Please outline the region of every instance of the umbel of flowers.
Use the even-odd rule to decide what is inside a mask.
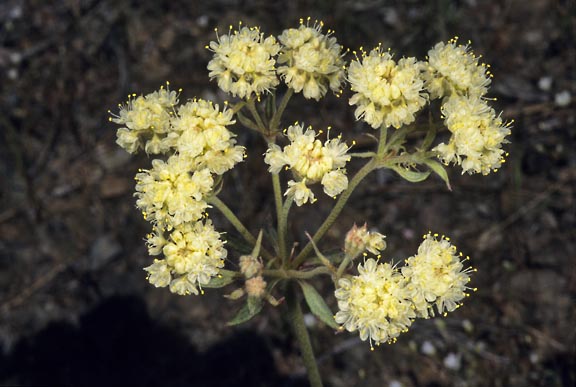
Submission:
[[[313,387],[322,385],[300,308],[299,291],[312,313],[333,329],[356,332],[371,345],[393,342],[417,320],[455,311],[468,294],[471,269],[447,237],[428,233],[414,255],[400,262],[384,261],[385,235],[355,224],[346,235],[342,250],[324,255],[322,242],[357,187],[373,170],[390,169],[409,182],[421,182],[434,173],[450,188],[447,166],[458,165],[463,173],[486,175],[500,168],[506,155],[503,149],[511,129],[487,102],[492,75],[467,45],[458,44],[457,38],[435,44],[424,61],[413,57],[399,57],[379,45],[370,51],[361,50],[348,62],[332,30],[323,31],[324,24],[308,19],[276,36],[268,36],[255,26],[232,27],[206,46],[214,55],[208,64],[208,76],[234,100],[221,105],[195,98],[180,104],[180,93],[166,87],[141,97],[133,93],[110,120],[119,125],[116,143],[130,153],[144,152],[152,158],[151,166],[136,173],[136,205],[152,228],[146,240],[153,262],[145,267],[149,283],[180,295],[201,294],[204,288],[236,287],[225,298],[244,303],[230,324],[244,323],[261,311],[265,302],[278,307],[285,302]],[[226,187],[224,175],[246,157],[261,158],[270,173],[273,193],[275,230],[250,231],[218,195]],[[337,132],[327,124],[325,130],[303,125],[304,117],[288,120],[282,117],[292,97],[311,103],[327,96],[329,90],[340,97],[343,87],[350,89],[354,118],[367,124],[366,134],[375,141],[372,148],[353,151],[354,143],[345,127]],[[313,206],[320,190],[335,201],[331,210],[313,235],[289,226],[291,206]],[[222,233],[217,231],[208,215],[212,211],[220,211],[249,246],[229,253]],[[234,130],[251,130],[268,145],[265,154],[253,153],[236,143]],[[338,308],[335,315],[312,284],[317,276],[327,276],[333,281]]]

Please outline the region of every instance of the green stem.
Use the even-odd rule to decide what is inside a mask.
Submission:
[[[347,255],[341,263],[337,270],[336,275],[335,281],[336,281],[341,278],[341,277],[346,269],[350,263],[355,257],[356,256],[349,256]]]
[[[288,257],[287,234],[287,224],[289,211],[291,206],[293,202],[293,196],[291,195],[287,197],[282,207],[279,219],[278,220],[278,225],[279,247],[281,259],[282,259],[283,267]]]
[[[283,255],[282,249],[285,244],[285,235],[281,232],[280,227],[283,209],[283,205],[281,187],[279,175],[278,173],[271,173],[273,186],[274,195],[278,229],[279,246],[278,250],[283,263],[285,259],[285,250]]]
[[[294,284],[290,284],[288,292],[286,296],[288,308],[289,320],[300,347],[302,358],[305,366],[307,370],[309,382],[311,387],[322,387],[323,385],[316,361],[308,332],[304,322],[302,311],[296,290]]]
[[[382,158],[387,149],[387,133],[388,129],[382,125],[380,129],[378,145],[377,152],[376,151],[377,157]]]
[[[302,280],[310,279],[319,275],[330,275],[334,274],[327,268],[321,266],[307,271],[295,270],[273,269],[267,269],[263,270],[263,275],[268,277],[284,279],[304,279]]]
[[[235,228],[249,244],[256,245],[256,239],[237,217],[229,207],[216,196],[213,196],[208,199],[209,203],[214,205],[227,219]],[[267,259],[274,259],[273,255],[266,250],[267,249],[262,248],[261,251],[262,255]]]
[[[313,249],[313,243],[318,244],[319,241],[330,228],[333,224],[343,209],[344,206],[354,190],[357,186],[371,171],[375,169],[376,165],[375,159],[372,159],[364,165],[350,181],[347,188],[339,197],[334,207],[331,211],[328,216],[312,238],[294,260],[292,267],[296,268],[301,265]]]
[[[247,101],[247,105],[246,105],[251,113],[256,122],[261,133],[265,135],[266,134],[266,127],[261,117],[256,108],[254,100],[251,96]]]
[[[276,132],[280,123],[280,120],[287,106],[289,101],[293,94],[293,89],[289,88],[284,95],[278,108],[274,114],[270,122],[270,129],[272,133]]]
[[[364,152],[348,153],[349,156],[359,158],[370,158],[375,156],[376,154],[377,153],[373,152],[369,151],[371,152]]]

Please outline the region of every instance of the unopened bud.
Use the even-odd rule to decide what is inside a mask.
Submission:
[[[361,227],[357,227],[356,223],[350,230],[346,233],[344,251],[347,257],[355,257],[365,251],[369,235],[366,224]]]
[[[227,295],[224,295],[225,298],[232,300],[236,300],[242,298],[245,293],[243,289],[241,288],[234,290],[233,292]]]
[[[243,273],[246,278],[251,278],[257,275],[261,272],[263,268],[263,264],[260,259],[252,257],[251,255],[245,255],[240,257],[240,269],[241,273]]]
[[[258,276],[246,280],[245,285],[246,292],[249,297],[261,298],[264,296],[267,284],[264,280],[262,276]]]
[[[354,258],[367,250],[371,253],[377,255],[386,248],[385,235],[374,231],[373,232],[369,232],[365,223],[362,227],[357,227],[355,223],[354,225],[347,234],[345,238],[345,245],[344,250],[347,257]]]

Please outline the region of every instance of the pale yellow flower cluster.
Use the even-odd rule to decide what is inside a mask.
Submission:
[[[323,143],[318,139],[315,131],[309,126],[305,131],[302,124],[296,124],[289,127],[286,132],[287,137],[291,143],[282,148],[275,144],[271,143],[265,155],[265,161],[269,166],[269,171],[273,173],[279,173],[284,166],[291,171],[296,181],[292,180],[288,182],[289,187],[285,195],[294,197],[294,200],[298,206],[315,200],[313,193],[306,184],[321,183],[326,194],[333,197],[340,193],[348,187],[345,165],[351,159],[347,153],[349,148],[339,137],[328,139]]]
[[[433,149],[438,152],[439,157],[445,164],[454,163],[462,166],[463,172],[487,174],[498,169],[505,160],[505,152],[502,148],[502,144],[507,143],[506,137],[511,134],[510,123],[504,123],[499,115],[489,106],[485,100],[474,96],[452,96],[446,100],[442,106],[442,112],[445,118],[445,123],[452,135],[448,143],[441,143]]]
[[[412,303],[406,290],[406,281],[399,271],[388,263],[382,264],[373,259],[368,259],[363,263],[358,264],[359,275],[349,278],[343,278],[338,281],[338,287],[335,293],[338,303],[339,310],[335,316],[335,321],[350,332],[358,331],[362,341],[369,339],[371,346],[373,342],[377,344],[385,342],[391,342],[403,332],[407,331],[416,315]]]
[[[219,86],[222,90],[240,98],[248,98],[254,95],[258,96],[262,93],[271,90],[279,83],[275,67],[276,62],[274,57],[278,54],[280,47],[273,35],[265,38],[258,27],[242,27],[239,31],[235,30],[231,33],[219,36],[216,42],[211,41],[209,48],[214,54],[213,58],[208,65],[210,79],[216,78]]]
[[[191,172],[190,164],[188,159],[179,155],[173,155],[166,161],[158,159],[152,160],[152,170],[142,170],[136,176],[136,188],[137,206],[143,213],[144,217],[161,230],[169,230],[183,223],[196,221],[200,219],[208,205],[203,199],[212,189],[214,181],[209,169],[205,168]]]
[[[119,114],[110,117],[110,121],[125,126],[117,130],[117,139],[116,143],[130,153],[134,153],[143,147],[148,154],[154,154],[165,153],[170,147],[162,141],[170,131],[170,120],[174,107],[178,102],[178,93],[161,87],[161,89],[145,96],[130,95],[127,101],[124,105],[119,105],[120,109]]]
[[[344,78],[344,62],[342,58],[342,48],[337,42],[336,38],[332,36],[330,31],[326,34],[321,33],[323,22],[316,22],[314,26],[310,27],[301,20],[299,28],[286,29],[278,38],[283,46],[278,57],[278,63],[283,65],[278,68],[278,72],[282,77],[288,86],[296,92],[302,92],[305,98],[318,100],[326,94],[328,88],[335,92],[339,91]]]
[[[169,286],[171,291],[178,294],[198,294],[200,289],[222,268],[226,253],[219,233],[215,231],[210,220],[206,219],[207,197],[213,193],[214,177],[222,174],[244,159],[244,147],[237,146],[233,134],[226,127],[234,123],[233,112],[207,101],[196,99],[177,107],[177,94],[163,89],[157,92],[130,100],[113,121],[127,126],[118,130],[118,143],[131,153],[143,146],[148,153],[167,153],[167,159],[154,159],[150,170],[141,170],[136,176],[136,204],[146,219],[153,224],[153,233],[146,238],[150,255],[164,255],[164,259],[156,259],[153,264],[145,269],[148,273],[148,280],[157,287]]]
[[[464,268],[461,258],[461,254],[457,254],[457,248],[450,243],[448,238],[434,236],[430,234],[424,235],[424,240],[420,246],[416,255],[408,258],[405,265],[402,269],[402,274],[409,279],[407,290],[419,317],[427,318],[434,315],[434,305],[439,313],[450,312],[454,310],[459,306],[459,302],[466,296],[467,285],[470,280],[469,273],[475,270],[471,268]]]
[[[378,47],[367,53],[362,51],[362,58],[352,61],[348,70],[348,81],[350,82],[352,91],[356,92],[349,101],[350,105],[357,105],[355,112],[356,119],[362,119],[376,129],[382,126],[386,128],[391,126],[398,128],[415,120],[415,114],[427,103],[427,96],[424,90],[424,82],[421,76],[423,65],[414,58],[402,58],[396,63],[389,52],[384,52]]]
[[[164,254],[165,259],[155,259],[153,264],[145,268],[148,273],[148,281],[157,287],[164,287],[169,286],[171,292],[181,295],[194,294],[198,295],[202,285],[208,284],[211,278],[217,275],[224,264],[224,260],[227,255],[227,251],[224,247],[224,243],[220,238],[220,234],[214,228],[210,220],[182,224],[174,229],[167,240],[158,234],[151,234],[148,238],[150,255]]]
[[[427,318],[434,315],[434,305],[439,313],[451,312],[460,305],[460,301],[466,296],[467,284],[470,280],[469,274],[475,269],[464,267],[455,247],[451,245],[448,239],[443,237],[438,240],[436,235],[427,234],[418,250],[418,254],[406,260],[406,264],[401,269],[388,263],[379,263],[371,257],[358,265],[358,275],[339,279],[335,293],[339,310],[335,316],[335,320],[350,332],[358,331],[362,340],[369,339],[371,345],[394,341],[401,333],[407,331],[415,318]]]
[[[226,109],[220,110],[218,105],[201,99],[194,99],[179,107],[175,116],[172,121],[172,126],[174,147],[180,155],[189,160],[193,170],[204,168],[217,175],[221,175],[243,160],[246,148],[236,145],[235,135],[226,128],[235,123],[232,110]]]
[[[445,43],[441,42],[437,43],[432,49],[428,51],[428,59],[426,70],[423,75],[425,80],[425,85],[430,94],[431,99],[453,96],[454,95],[481,96],[485,95],[491,82],[491,75],[486,64],[479,64],[479,58],[472,53],[468,45],[457,45],[457,37]]]

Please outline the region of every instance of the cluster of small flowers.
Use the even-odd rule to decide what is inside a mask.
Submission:
[[[470,51],[469,46],[458,45],[454,38],[447,43],[440,42],[428,52],[428,62],[421,62],[413,58],[402,58],[396,63],[389,52],[383,52],[380,46],[367,53],[362,50],[362,56],[351,62],[348,72],[348,79],[355,94],[350,99],[350,105],[356,105],[355,115],[357,119],[362,119],[374,128],[385,127],[399,128],[403,125],[412,123],[415,119],[415,115],[430,99],[443,98],[441,110],[447,127],[452,134],[448,144],[442,143],[434,149],[445,164],[454,163],[462,166],[463,172],[487,174],[499,168],[504,161],[502,144],[507,143],[506,137],[510,134],[510,124],[504,122],[487,103],[484,97],[491,82],[491,75],[486,64],[480,64],[478,58]]]
[[[345,165],[351,159],[347,153],[349,148],[339,137],[328,139],[323,143],[318,139],[315,131],[309,126],[305,131],[302,124],[295,123],[284,132],[291,143],[282,148],[274,143],[270,144],[265,156],[265,162],[270,165],[269,171],[273,173],[279,173],[284,166],[291,171],[295,179],[288,182],[289,189],[284,194],[293,197],[298,207],[305,203],[315,201],[314,192],[306,185],[321,182],[324,192],[333,198],[348,187]]]
[[[507,143],[506,137],[510,134],[510,123],[504,123],[501,118],[488,104],[484,96],[487,92],[492,78],[488,65],[479,62],[479,58],[472,53],[468,45],[459,45],[456,37],[446,44],[440,42],[428,52],[428,64],[424,73],[425,85],[432,99],[443,98],[441,110],[447,127],[452,134],[448,144],[441,143],[434,149],[445,164],[454,163],[462,166],[463,172],[488,174],[498,169],[504,161],[505,152],[502,148],[502,144]]]
[[[164,259],[155,259],[153,264],[145,269],[149,274],[147,279],[157,287],[169,286],[171,291],[178,294],[198,294],[201,286],[206,284],[222,269],[227,253],[224,244],[205,212],[209,205],[206,200],[213,190],[216,176],[221,175],[243,159],[244,147],[237,146],[233,135],[226,127],[234,123],[233,112],[203,100],[191,100],[177,107],[178,94],[162,87],[159,91],[143,96],[131,98],[111,120],[124,126],[117,131],[117,143],[132,154],[142,148],[148,153],[165,155],[166,159],[154,159],[150,170],[140,170],[136,177],[136,205],[153,225],[153,232],[147,236],[147,240],[150,256],[164,255]]]
[[[359,264],[357,276],[341,278],[338,282],[338,287],[335,292],[339,310],[335,316],[335,320],[350,332],[359,331],[361,340],[369,339],[371,343],[394,342],[401,332],[406,332],[416,318],[427,318],[434,315],[434,306],[439,314],[455,310],[466,295],[467,285],[470,279],[469,273],[476,269],[463,267],[461,255],[456,253],[456,248],[445,237],[429,234],[425,235],[416,255],[407,259],[402,268],[370,258]]]
[[[207,46],[214,54],[208,65],[210,79],[216,78],[220,88],[231,95],[242,98],[258,97],[261,93],[273,90],[279,83],[278,74],[294,92],[302,92],[305,98],[318,100],[327,93],[328,88],[337,93],[344,78],[344,62],[342,58],[342,48],[331,35],[331,30],[326,34],[321,33],[323,25],[320,21],[310,27],[308,18],[306,23],[301,19],[299,29],[287,29],[278,38],[280,45],[274,36],[264,37],[258,27],[242,27],[238,30],[232,31],[232,27],[227,35],[218,36],[216,41]],[[276,55],[280,65],[276,69]]]

